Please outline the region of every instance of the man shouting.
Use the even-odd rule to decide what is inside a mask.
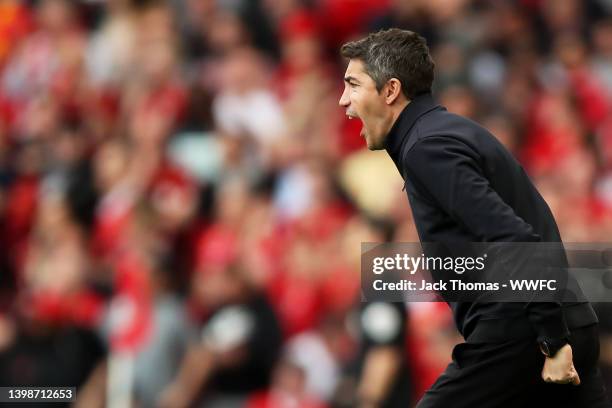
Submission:
[[[348,59],[344,91],[339,102],[350,118],[363,121],[362,134],[370,150],[386,150],[406,182],[406,189],[421,242],[435,243],[470,242],[562,242],[551,211],[519,164],[494,136],[474,122],[449,112],[432,99],[431,90],[434,74],[434,65],[424,38],[413,32],[391,28],[341,46],[341,55]],[[417,408],[532,407],[556,407],[589,408],[610,407],[597,364],[599,355],[598,320],[589,302],[544,302],[480,304],[454,301],[450,303],[458,330],[467,341],[454,349],[452,362],[418,404]]]

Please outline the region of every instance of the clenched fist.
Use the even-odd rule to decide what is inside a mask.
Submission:
[[[580,379],[573,363],[573,357],[571,345],[566,344],[552,357],[546,357],[542,373],[542,377],[544,381],[550,383],[580,385]]]

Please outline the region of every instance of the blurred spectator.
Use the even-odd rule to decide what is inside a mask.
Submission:
[[[48,89],[50,82],[60,66],[60,54],[56,52],[62,44],[62,40],[67,40],[76,28],[74,10],[69,2],[60,0],[48,0],[42,2],[36,12],[37,30],[26,39],[18,54],[14,56],[12,60],[4,70],[4,81],[5,92],[14,97],[25,97],[32,96],[38,91]]]
[[[3,65],[10,56],[15,48],[24,37],[29,33],[32,28],[32,18],[31,11],[28,7],[17,0],[4,1],[0,7],[0,16],[2,16],[0,26],[0,65]]]
[[[265,166],[267,161],[279,139],[285,136],[286,128],[286,120],[276,97],[266,88],[265,67],[262,56],[252,49],[243,48],[230,53],[225,57],[222,81],[223,87],[213,102],[213,115],[218,128],[229,138],[235,138],[242,146],[244,158],[259,167]],[[249,171],[251,174],[257,167]]]
[[[2,336],[3,346],[0,350],[0,383],[5,386],[76,387],[80,390],[76,406],[101,407],[105,390],[104,385],[106,348],[97,335],[90,329],[79,326],[73,326],[70,322],[48,314],[46,308],[32,308],[25,299],[18,307],[16,319],[2,317]]]
[[[345,325],[338,321],[338,316],[327,317],[315,329],[293,337],[287,344],[285,359],[302,371],[304,393],[322,401],[331,401],[340,380],[342,366],[350,356],[352,351]]]
[[[135,49],[135,38],[136,32],[134,11],[131,9],[129,0],[112,0],[107,3],[106,16],[102,25],[92,35],[86,54],[86,61],[90,80],[94,83],[121,86],[119,82],[129,71],[132,62]]]
[[[194,275],[193,292],[196,301],[210,313],[203,325],[200,340],[192,345],[186,354],[177,376],[161,397],[161,406],[178,407],[188,406],[199,400],[207,406],[218,407],[242,406],[247,396],[251,392],[265,388],[269,384],[272,370],[277,360],[281,338],[280,328],[273,312],[266,299],[250,284],[244,268],[237,264],[233,264],[231,259],[219,260],[214,269],[203,270]]]
[[[408,308],[403,303],[377,302],[360,302],[347,317],[347,324],[352,327],[352,332],[358,347],[356,354],[350,363],[345,365],[346,370],[337,388],[334,398],[335,404],[342,407],[347,406],[368,407],[372,406],[391,407],[409,406],[414,398],[414,388],[407,350]],[[363,234],[368,242],[385,242],[391,237],[384,224],[370,222],[363,225]]]
[[[315,398],[309,396],[305,391],[305,374],[301,366],[290,361],[281,361],[276,368],[271,390],[266,393],[261,393],[249,398],[244,407],[251,408],[274,408],[289,407],[312,408],[325,408],[324,404],[320,402]]]
[[[177,373],[179,365],[194,335],[191,323],[179,298],[172,293],[171,263],[158,258],[154,263],[151,273],[153,304],[151,330],[147,340],[143,345],[137,355],[134,370],[134,392],[136,401],[144,407],[155,406],[160,397],[161,392],[168,386]]]
[[[410,406],[414,394],[406,350],[407,311],[403,303],[370,302],[360,308],[356,316],[360,337],[360,345],[355,365],[350,368],[351,374],[343,380],[338,397],[338,403],[342,406],[370,407],[369,406],[393,407]]]
[[[595,52],[593,56],[593,64],[596,74],[605,82],[607,91],[609,96],[612,89],[612,20],[603,20],[593,27],[592,35]]]

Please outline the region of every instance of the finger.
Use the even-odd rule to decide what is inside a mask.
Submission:
[[[580,380],[578,373],[573,365],[572,365],[570,369],[571,379],[571,383],[575,385],[579,385],[581,381]]]
[[[554,384],[558,384],[563,385],[573,383],[576,379],[576,375],[571,375],[561,378],[553,378],[549,376],[545,377],[542,377],[545,382]]]

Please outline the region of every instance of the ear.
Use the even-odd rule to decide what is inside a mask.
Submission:
[[[389,105],[393,104],[402,94],[401,83],[397,78],[391,78],[386,84],[384,90],[385,102]]]

